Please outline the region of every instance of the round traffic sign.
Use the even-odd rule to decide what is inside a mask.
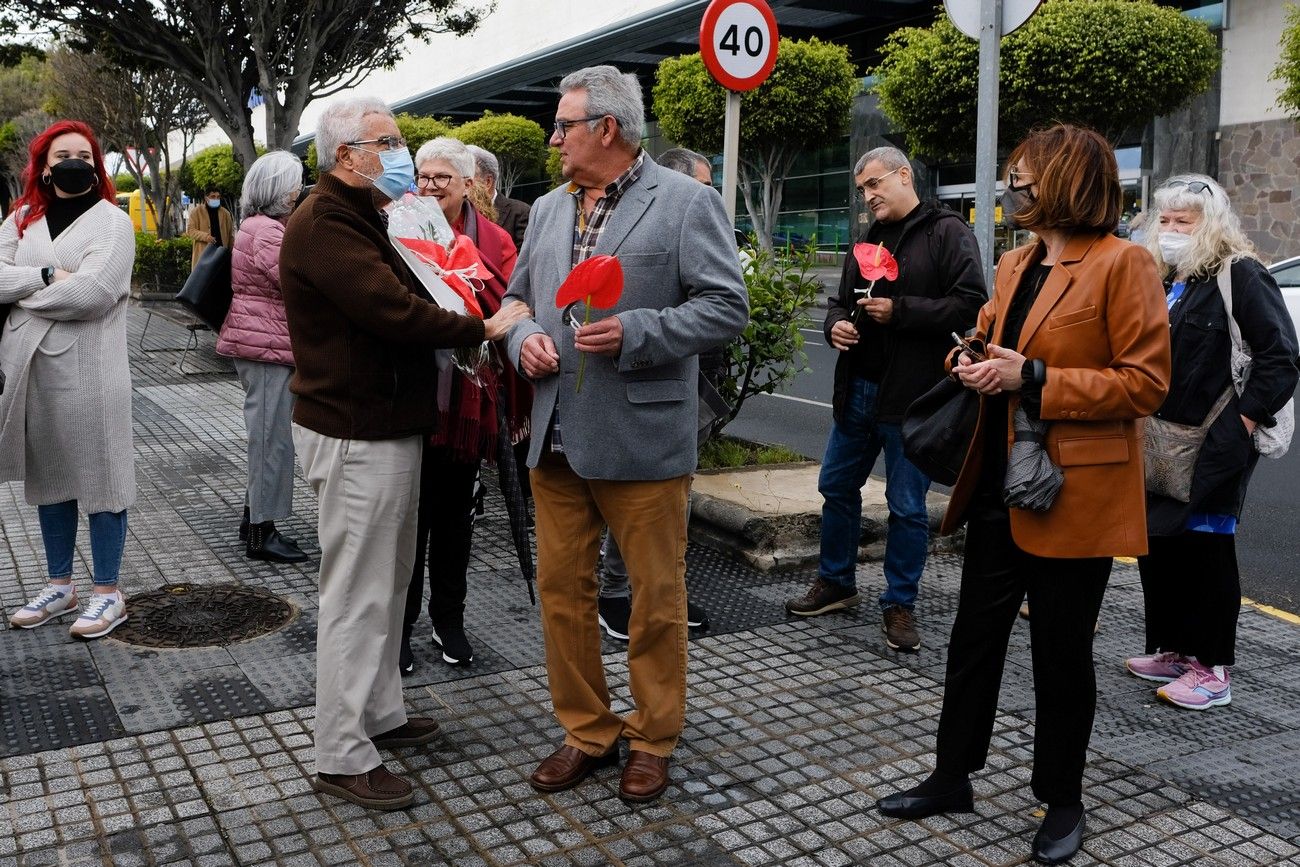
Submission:
[[[977,41],[980,37],[982,6],[987,0],[944,0],[945,11],[958,30]],[[1028,20],[1041,4],[1042,0],[1002,0],[1002,21],[1001,36],[1005,36],[1017,29]]]
[[[778,47],[778,30],[775,16],[765,0],[713,0],[705,10],[700,29],[700,49],[706,67],[717,82],[730,91],[747,91],[756,88],[766,80],[775,65]]]

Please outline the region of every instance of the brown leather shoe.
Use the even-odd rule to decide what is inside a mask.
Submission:
[[[434,719],[419,717],[410,717],[403,725],[384,733],[374,736],[371,740],[377,748],[389,749],[427,744],[436,738],[439,733],[439,724]]]
[[[355,775],[319,773],[313,781],[313,788],[318,792],[332,795],[370,809],[395,810],[410,806],[413,801],[412,786],[405,780],[392,774],[382,764],[366,773]]]
[[[593,756],[569,745],[564,745],[541,763],[530,777],[530,783],[534,789],[544,792],[558,792],[573,788],[597,768],[609,767],[617,764],[619,756],[617,746],[602,756]]]
[[[618,796],[625,801],[640,802],[648,802],[657,799],[668,786],[669,778],[668,771],[669,759],[638,750],[629,750],[628,759],[622,774]]]

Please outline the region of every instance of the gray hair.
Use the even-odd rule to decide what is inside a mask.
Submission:
[[[470,144],[466,146],[474,159],[476,168],[475,174],[484,177],[490,177],[495,182],[500,176],[499,162],[494,154],[479,146]]]
[[[329,171],[335,166],[337,147],[351,141],[359,140],[364,134],[365,118],[373,113],[393,117],[392,112],[383,101],[375,97],[363,97],[345,98],[331,103],[322,114],[317,123],[316,138],[318,169],[321,173]]]
[[[640,146],[644,125],[644,107],[640,82],[634,74],[621,72],[615,67],[608,65],[599,65],[578,70],[564,77],[558,86],[561,94],[583,89],[586,93],[586,111],[588,115],[598,116],[598,120],[588,122],[588,129],[594,129],[600,118],[611,116],[616,120],[622,140],[634,149]]]
[[[1145,246],[1165,272],[1173,272],[1175,267],[1165,261],[1159,247],[1159,216],[1166,211],[1192,211],[1200,214],[1201,220],[1192,232],[1188,250],[1179,266],[1180,274],[1216,275],[1222,267],[1243,258],[1257,258],[1254,246],[1242,230],[1239,218],[1232,208],[1229,196],[1221,185],[1211,177],[1199,174],[1180,174],[1169,178],[1153,193],[1152,220],[1145,239]],[[1204,185],[1192,191],[1190,184]]]
[[[414,161],[417,171],[426,162],[439,159],[444,160],[464,178],[473,178],[475,171],[475,159],[466,145],[457,139],[445,136],[441,136],[429,140],[420,147]]]
[[[868,151],[861,156],[855,164],[853,173],[855,177],[863,171],[867,165],[873,162],[880,162],[889,172],[905,167],[911,168],[910,161],[904,152],[894,146],[881,146]]]
[[[245,176],[242,187],[240,207],[241,216],[245,218],[258,214],[274,218],[284,216],[292,210],[291,194],[301,189],[303,185],[303,164],[299,157],[289,151],[275,150],[262,155],[251,166]]]
[[[659,165],[682,174],[693,175],[697,166],[704,165],[711,170],[712,166],[708,159],[702,155],[690,149],[675,147],[662,152],[658,160]]]

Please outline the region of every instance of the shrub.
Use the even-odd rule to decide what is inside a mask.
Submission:
[[[133,271],[133,283],[142,291],[171,292],[178,291],[189,274],[193,242],[187,238],[178,238],[161,240],[151,233],[136,232],[136,253]]]
[[[805,460],[802,456],[785,446],[760,444],[725,436],[716,436],[705,443],[699,453],[699,469],[720,469],[759,465],[767,465],[800,462]]]

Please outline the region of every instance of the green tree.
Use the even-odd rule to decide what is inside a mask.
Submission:
[[[192,173],[192,188],[188,191],[194,199],[201,198],[209,189],[218,189],[227,201],[234,202],[240,196],[245,169],[235,158],[233,146],[226,144],[212,145],[196,154],[189,162]],[[266,152],[266,147],[257,145],[255,154],[260,155]]]
[[[739,180],[744,202],[762,248],[771,250],[771,236],[780,210],[785,178],[797,156],[806,149],[819,147],[844,135],[848,128],[852,99],[860,86],[846,48],[813,38],[802,42],[782,37],[773,73],[763,85],[742,95],[739,161]],[[653,96],[655,114],[666,137],[686,147],[706,153],[721,152],[724,132],[725,90],[710,77],[699,53],[662,60],[657,70]]]
[[[310,102],[353,88],[375,69],[390,68],[412,44],[438,33],[468,34],[492,8],[491,0],[335,0],[327,5],[289,2],[196,3],[179,0],[6,0],[0,12],[0,32],[14,23],[74,41],[74,47],[101,50],[126,67],[170,69],[196,93],[233,145],[238,161],[246,167],[256,158],[250,98],[255,88],[264,100],[267,140],[272,147],[288,148],[296,136],[302,112]]]
[[[800,328],[807,325],[806,313],[820,295],[821,285],[814,273],[815,249],[783,251],[781,257],[768,250],[757,249],[743,269],[750,305],[750,317],[742,334],[723,349],[727,367],[718,391],[731,407],[730,414],[714,423],[713,434],[717,434],[736,417],[747,399],[758,394],[771,394],[781,385],[791,380],[805,368],[804,338]]]
[[[544,168],[547,158],[547,135],[538,122],[509,113],[498,114],[488,111],[481,118],[458,127],[452,134],[463,142],[481,147],[495,155],[500,166],[500,175],[496,181],[497,191],[508,197],[514,185],[521,177]]]
[[[545,171],[547,176],[554,186],[558,186],[564,183],[565,179],[562,168],[562,156],[557,148],[550,148],[548,152],[545,164]]]
[[[1017,141],[1033,126],[1059,120],[1090,126],[1116,142],[1125,133],[1176,109],[1207,88],[1220,60],[1216,41],[1205,24],[1151,0],[1049,0],[1022,27],[1004,39],[1001,48],[999,134],[1004,141]],[[959,32],[942,11],[930,28],[901,28],[885,40],[880,64],[874,71],[882,110],[901,129],[913,151],[935,158],[965,158],[973,151],[976,133],[979,43]]]
[[[42,57],[24,55],[9,66],[0,65],[0,184],[6,188],[5,201],[9,201],[21,194],[21,173],[27,161],[27,145],[31,138],[48,124],[50,118],[44,110],[48,95],[48,65]]]
[[[423,144],[432,139],[453,134],[453,125],[447,120],[430,117],[413,115],[408,113],[402,113],[395,116],[395,120],[399,131],[406,140],[413,156]]]
[[[136,191],[139,187],[137,178],[129,172],[116,174],[113,179],[115,188],[118,193],[131,193]]]
[[[1280,58],[1269,79],[1281,82],[1283,87],[1276,100],[1276,104],[1293,118],[1300,120],[1300,7],[1293,3],[1286,3],[1286,24],[1279,39],[1280,50]]]

